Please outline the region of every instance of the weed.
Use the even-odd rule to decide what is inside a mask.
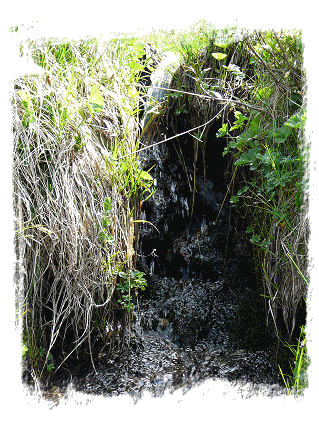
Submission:
[[[303,325],[301,328],[299,337],[296,345],[292,345],[288,343],[284,343],[291,353],[293,357],[293,362],[290,366],[291,371],[291,375],[285,375],[282,370],[280,366],[279,367],[280,373],[282,377],[286,387],[288,394],[295,394],[299,395],[308,387],[307,370],[310,362],[307,354],[306,339],[306,334]]]
[[[121,280],[116,287],[120,294],[120,297],[118,301],[122,306],[124,308],[130,313],[133,311],[134,307],[133,299],[136,297],[139,289],[143,291],[147,285],[146,279],[143,278],[145,274],[137,270],[130,270],[127,272],[120,272],[119,276]],[[132,297],[132,293],[134,291],[135,297]]]

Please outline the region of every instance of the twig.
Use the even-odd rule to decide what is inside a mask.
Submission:
[[[212,118],[203,124],[200,125],[188,130],[170,137],[168,138],[152,144],[130,153],[117,158],[113,158],[109,157],[114,161],[118,161],[125,158],[148,149],[166,142],[179,137],[183,135],[188,134],[198,129],[206,126],[214,120],[225,110],[227,106],[230,102],[230,100],[229,99],[226,105]]]

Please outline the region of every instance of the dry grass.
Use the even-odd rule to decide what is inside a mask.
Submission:
[[[132,102],[119,84],[121,76],[112,61],[104,62],[95,41],[69,44],[64,53],[59,42],[36,41],[32,46],[34,58],[46,69],[43,75],[27,76],[17,79],[12,97],[13,113],[13,172],[17,262],[16,279],[18,284],[24,344],[28,347],[28,355],[33,364],[37,361],[39,374],[45,368],[54,345],[59,344],[59,356],[54,356],[56,364],[62,362],[86,340],[91,344],[90,338],[94,324],[103,338],[111,328],[115,332],[117,323],[112,306],[117,305],[113,299],[118,271],[132,267],[133,261],[134,226],[132,222],[133,210],[122,183],[117,182],[119,165],[111,162],[109,155],[116,141],[120,142],[122,151],[130,152],[135,148],[137,135],[137,122],[130,112]],[[93,84],[99,88],[104,100],[103,109],[91,107],[90,100]],[[112,210],[105,214],[104,201],[111,200]],[[45,349],[45,355],[38,359],[41,346]],[[92,58],[96,60],[93,74],[91,64]],[[53,51],[61,53],[61,60],[57,60],[58,54]],[[108,236],[100,237],[105,230]],[[133,161],[137,167],[137,157]]]

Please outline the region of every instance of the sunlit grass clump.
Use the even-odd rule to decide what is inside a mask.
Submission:
[[[121,163],[113,160],[121,154],[133,152],[138,144],[138,130],[137,113],[140,100],[136,85],[140,72],[139,59],[143,53],[142,44],[133,43],[131,39],[120,38],[103,44],[94,39],[67,42],[38,40],[29,43],[33,59],[43,70],[42,74],[25,76],[15,80],[12,98],[13,111],[14,159],[13,173],[17,263],[17,280],[19,284],[20,318],[23,334],[23,353],[38,374],[53,370],[72,354],[78,353],[82,343],[88,342],[91,350],[98,338],[106,338],[104,351],[111,349],[117,340],[120,344],[127,314],[123,312],[116,293],[118,273],[134,268],[135,221],[138,217],[140,193],[146,196],[151,185],[151,176],[140,170],[138,156],[131,156]]]

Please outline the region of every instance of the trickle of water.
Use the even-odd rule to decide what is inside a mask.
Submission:
[[[150,266],[149,273],[150,271],[150,276],[153,276],[154,274],[154,267],[155,265],[154,260],[153,258],[150,264]]]

